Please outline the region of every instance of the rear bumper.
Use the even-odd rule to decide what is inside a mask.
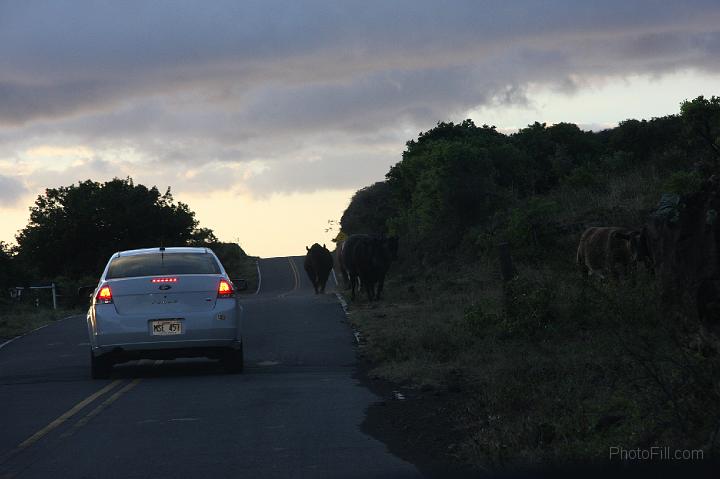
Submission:
[[[153,314],[151,318],[146,315],[119,315],[112,304],[93,306],[88,315],[88,329],[90,342],[94,355],[104,355],[112,352],[121,353],[160,351],[167,356],[172,349],[178,352],[188,351],[188,355],[192,355],[193,351],[212,350],[219,348],[239,348],[241,343],[241,309],[234,300],[217,301],[214,310],[204,312]],[[182,324],[182,334],[158,336],[152,334],[152,321],[169,319],[180,320]]]
[[[217,359],[221,358],[229,349],[240,350],[242,346],[242,340],[216,341],[180,341],[157,343],[135,343],[124,345],[93,347],[93,355],[107,358],[116,363],[140,359],[172,359],[186,357],[204,357]]]

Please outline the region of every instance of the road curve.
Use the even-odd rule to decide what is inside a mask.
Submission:
[[[302,257],[261,259],[262,288],[257,295],[243,295],[246,372],[241,375],[226,375],[216,362],[202,359],[133,362],[117,366],[109,380],[89,380],[87,339],[83,317],[72,317],[18,339],[0,349],[0,478],[71,477],[131,478],[135,477],[352,478],[392,478],[421,477],[415,467],[389,454],[383,444],[359,431],[366,407],[379,399],[353,379],[356,363],[353,337],[334,294],[315,295],[302,268]]]

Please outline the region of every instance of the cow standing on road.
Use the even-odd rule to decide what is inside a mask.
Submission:
[[[316,294],[324,293],[327,281],[330,273],[333,267],[333,259],[331,254],[324,244],[321,247],[317,242],[310,247],[306,247],[307,252],[304,263],[304,268],[307,273],[309,278],[313,285]]]

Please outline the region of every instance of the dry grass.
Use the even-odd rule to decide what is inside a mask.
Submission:
[[[233,272],[229,274],[234,278],[241,278],[246,280],[248,284],[248,289],[242,293],[253,293],[257,290],[258,284],[257,262],[258,258],[256,257],[246,256],[237,266]]]
[[[59,319],[66,317],[73,314],[78,314],[80,310],[59,310],[55,311],[42,308],[37,309],[23,308],[8,309],[0,309],[0,339],[9,339],[21,335]]]

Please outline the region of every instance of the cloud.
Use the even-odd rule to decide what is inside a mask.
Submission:
[[[26,187],[19,181],[15,178],[3,175],[0,175],[0,208],[12,207],[16,205],[19,201],[27,192]]]
[[[0,6],[0,162],[24,158],[24,177],[31,186],[85,178],[129,175],[167,182],[188,192],[213,187],[257,195],[359,187],[378,179],[398,157],[405,141],[441,120],[458,119],[474,108],[531,105],[527,88],[539,85],[570,95],[598,82],[640,74],[663,75],[685,69],[720,73],[720,7],[716,0],[627,2],[618,0],[592,4],[567,0],[501,2],[477,1],[434,2],[417,0],[348,2],[316,1],[179,1],[73,2],[2,2]],[[44,145],[73,150],[80,145],[93,151],[78,156],[79,163],[46,172],[23,153]],[[34,161],[54,162],[52,155]]]

